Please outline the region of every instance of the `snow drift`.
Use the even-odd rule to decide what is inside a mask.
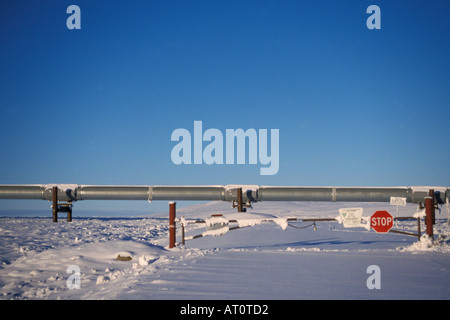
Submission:
[[[73,222],[52,223],[50,218],[0,218],[0,299],[411,299],[450,299],[450,264],[449,227],[444,216],[438,213],[434,240],[424,235],[419,241],[416,237],[394,234],[379,234],[362,228],[346,228],[338,222],[317,222],[315,231],[308,223],[296,222],[290,227],[287,217],[303,218],[320,217],[336,218],[339,214],[339,208],[353,206],[363,208],[365,218],[377,210],[391,210],[390,204],[354,203],[258,203],[246,213],[236,213],[227,203],[213,202],[178,209],[177,216],[187,220],[203,219],[208,221],[209,231],[204,224],[188,224],[185,231],[187,237],[203,233],[202,238],[188,240],[184,246],[168,249],[168,220],[165,213],[160,216],[127,218],[94,217],[90,218],[74,218]],[[381,288],[372,290],[367,287],[367,267],[375,264],[381,269]],[[415,232],[417,221],[401,221],[396,229]],[[399,215],[410,216],[417,212],[415,205],[400,208]],[[240,229],[233,229],[230,220],[235,220]],[[180,240],[180,219],[177,226],[177,240]],[[222,214],[222,218],[210,220],[213,214]],[[221,227],[213,228],[218,222],[222,223]],[[122,260],[117,256],[128,257]]]

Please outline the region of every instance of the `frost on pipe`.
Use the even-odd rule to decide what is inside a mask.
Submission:
[[[442,204],[446,203],[446,199],[450,199],[450,188],[441,187],[433,186],[413,186],[415,187],[411,187],[412,193],[412,198],[411,202],[416,203],[424,201],[425,197],[429,196],[429,190],[434,190],[434,193],[435,199],[438,204]]]

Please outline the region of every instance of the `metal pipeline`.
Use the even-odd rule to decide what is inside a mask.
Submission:
[[[339,187],[261,187],[259,190],[259,198],[264,201],[353,201],[376,202],[389,202],[391,197],[403,197],[407,198],[407,202],[413,202],[412,197],[413,191],[409,188],[361,188]]]
[[[45,188],[41,185],[0,185],[0,199],[40,199],[45,200],[44,194]]]
[[[430,189],[434,190],[437,203],[442,204],[446,202],[446,198],[450,198],[450,189],[443,187],[269,187],[261,186],[258,191],[258,199],[262,201],[330,201],[367,202],[389,202],[391,197],[404,197],[408,203],[416,203],[423,202],[425,197],[427,197]]]
[[[270,201],[343,201],[366,202],[389,202],[391,197],[404,197],[408,203],[416,203],[423,202],[430,189],[434,189],[436,202],[440,204],[445,203],[446,199],[450,199],[450,188],[444,187],[319,187],[257,186],[220,185],[212,186],[109,186],[65,184],[45,184],[41,185],[0,185],[0,199],[31,199],[52,200],[52,186],[58,186],[58,200],[63,201],[94,200],[156,200],[179,201],[235,201],[237,197],[237,187],[242,187],[242,201],[247,202]]]

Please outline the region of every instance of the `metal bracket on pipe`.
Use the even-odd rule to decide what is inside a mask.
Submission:
[[[333,186],[331,195],[332,197],[332,201],[335,202],[336,202],[336,198],[337,194],[335,186],[334,188]]]
[[[46,184],[48,185],[43,185],[44,191],[44,198],[47,200],[51,201],[53,196],[53,187],[57,187],[58,193],[58,199],[66,201],[77,201],[77,189],[79,186],[75,184]]]
[[[235,208],[237,207],[239,213],[240,212],[246,212],[246,208],[251,208],[251,201],[250,199],[246,202],[243,201],[243,196],[242,187],[241,189],[240,187],[235,189],[236,191],[236,195],[237,199],[235,201],[233,198],[232,207]],[[247,195],[249,192],[251,193],[250,189],[248,192],[247,190]]]
[[[150,203],[152,203],[153,195],[153,187],[151,186],[149,186],[148,191],[148,203],[152,204]]]

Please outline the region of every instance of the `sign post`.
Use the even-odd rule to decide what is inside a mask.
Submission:
[[[370,220],[370,224],[373,229],[378,233],[387,233],[392,229],[393,225],[393,219],[392,215],[388,212],[384,210],[380,210],[382,211],[377,211],[371,216]]]
[[[390,197],[390,205],[395,205],[396,207],[396,219],[398,216],[399,206],[406,206],[407,199],[404,197]],[[396,226],[397,228],[397,223]]]
[[[345,228],[362,227],[361,221],[363,210],[363,208],[342,208],[344,209],[339,209],[340,216],[342,217],[342,221]]]

